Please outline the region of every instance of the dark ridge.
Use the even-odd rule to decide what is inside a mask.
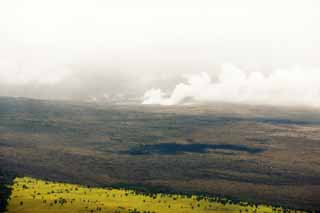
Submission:
[[[121,152],[122,154],[139,155],[157,154],[164,155],[172,155],[185,152],[200,153],[208,153],[210,149],[214,149],[215,150],[219,149],[222,150],[226,150],[246,152],[252,154],[254,154],[259,153],[264,151],[264,149],[258,148],[254,148],[241,145],[225,144],[188,144],[166,143],[162,143],[160,144],[146,145],[142,145],[135,147],[132,148],[126,151]]]
[[[314,121],[298,120],[285,119],[271,118],[256,118],[257,123],[258,122],[267,123],[278,125],[276,124],[289,125],[302,125],[315,124],[319,124],[319,121]]]

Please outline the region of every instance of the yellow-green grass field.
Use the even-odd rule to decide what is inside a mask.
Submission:
[[[195,196],[171,195],[164,194],[144,195],[131,190],[115,189],[93,188],[70,184],[51,182],[26,177],[24,178],[16,178],[12,187],[12,193],[9,201],[8,208],[9,213],[22,213],[26,212],[30,213],[55,212],[63,213],[78,212],[86,212],[133,213],[150,213],[154,212],[161,213],[187,213],[191,212],[196,213],[209,212],[220,213],[225,212],[260,213],[264,213],[298,212],[300,211],[291,211],[264,205],[252,206],[245,203],[233,204],[225,199],[222,203],[213,198],[202,198]]]

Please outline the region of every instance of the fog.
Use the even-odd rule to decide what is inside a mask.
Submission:
[[[320,2],[315,0],[291,0],[275,1],[237,0],[215,1],[165,0],[161,1],[145,0],[130,1],[74,0],[65,1],[33,0],[2,0],[0,4],[0,96],[8,96],[66,100],[158,104],[165,105],[217,101],[260,104],[319,106],[320,94],[320,61],[318,57],[320,50]]]

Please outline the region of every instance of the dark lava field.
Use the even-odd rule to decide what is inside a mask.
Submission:
[[[2,97],[0,101],[0,167],[3,173],[15,176],[27,176],[49,180],[76,183],[92,186],[125,186],[148,191],[175,193],[193,193],[225,196],[236,200],[240,199],[256,203],[263,203],[299,209],[320,209],[320,111],[314,109],[218,104],[163,107],[157,106],[94,104],[45,101]]]

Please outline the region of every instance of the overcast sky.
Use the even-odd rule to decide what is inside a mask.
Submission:
[[[169,104],[178,104],[185,98],[203,101],[228,101],[283,104],[300,104],[299,100],[304,97],[301,104],[310,105],[320,105],[320,70],[320,1],[316,0],[240,0],[209,1],[171,0],[120,0],[114,1],[94,0],[0,0],[0,96],[20,96],[49,99],[101,100],[140,98],[142,103]]]

